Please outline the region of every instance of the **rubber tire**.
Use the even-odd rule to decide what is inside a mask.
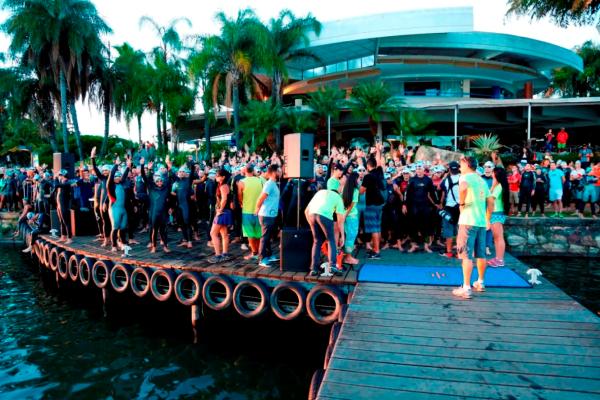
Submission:
[[[178,275],[177,279],[175,280],[174,289],[175,295],[178,301],[185,306],[189,306],[195,304],[200,297],[202,292],[202,280],[200,275],[191,272],[185,271]],[[195,293],[191,298],[185,298],[181,292],[181,288],[182,284],[185,280],[191,280],[194,284],[196,288]]]
[[[91,273],[92,280],[97,287],[102,289],[106,287],[110,282],[110,272],[112,268],[112,262],[107,260],[97,260],[94,264],[92,268],[92,275]],[[97,278],[98,269],[105,269],[106,277],[103,281],[99,281]]]
[[[49,269],[50,267],[49,260],[49,256],[51,249],[51,244],[49,243],[45,243],[43,249],[42,253],[42,257],[43,265],[47,268]]]
[[[320,369],[319,369],[314,372],[312,376],[310,385],[309,387],[308,400],[316,400],[324,377],[324,370]]]
[[[59,250],[61,250],[57,247],[54,247],[49,251],[48,256],[48,264],[49,266],[52,271],[56,271],[58,267],[59,257]]]
[[[226,308],[231,304],[233,296],[233,290],[232,285],[230,281],[227,277],[218,275],[213,275],[206,279],[202,288],[202,295],[204,303],[210,308],[216,311],[222,310]],[[225,299],[221,303],[217,303],[213,301],[209,294],[209,289],[215,284],[221,284],[225,289]]]
[[[167,301],[170,297],[173,291],[174,285],[174,274],[172,270],[156,269],[152,275],[150,281],[150,286],[152,295],[159,301]],[[167,279],[169,283],[169,287],[168,291],[164,294],[158,293],[157,280],[162,277]]]
[[[339,322],[334,322],[331,327],[329,339],[329,345],[335,345],[339,336],[339,335],[341,328],[341,323]]]
[[[60,251],[59,258],[58,266],[57,270],[60,277],[64,280],[68,279],[69,275],[68,268],[69,260],[72,254],[72,253],[66,250]],[[64,264],[64,270],[61,268]]]
[[[131,272],[130,279],[130,287],[133,293],[138,297],[144,297],[151,289],[150,283],[151,281],[152,270],[148,268],[141,267],[137,267]],[[135,282],[138,275],[144,276],[146,280],[146,285],[144,289],[139,289]]]
[[[86,288],[92,280],[92,268],[95,263],[95,260],[87,257],[83,257],[79,262],[79,280],[81,284]],[[85,274],[84,271],[87,271],[87,278],[84,277]]]
[[[324,358],[323,369],[326,370],[328,369],[331,359],[335,345],[329,344],[326,349],[326,350]]]
[[[276,286],[273,290],[271,294],[270,300],[271,308],[274,314],[280,319],[288,321],[296,318],[301,315],[304,310],[306,302],[306,293],[304,289],[300,286],[293,283],[287,282],[282,282]],[[282,290],[290,290],[296,294],[298,298],[298,305],[296,309],[292,312],[287,314],[279,307],[278,303],[278,299],[279,295]]]
[[[78,281],[79,275],[79,266],[80,260],[84,257],[78,256],[80,255],[73,254],[69,259],[67,265],[67,270],[69,278],[74,282]],[[73,265],[75,265],[75,273],[73,276]]]
[[[245,280],[239,283],[235,288],[233,294],[233,304],[235,309],[242,317],[249,318],[257,317],[263,313],[269,308],[270,296],[267,290],[261,281],[252,279],[253,280]],[[260,303],[256,309],[250,310],[244,308],[241,302],[241,291],[247,287],[253,287],[260,293],[261,297]]]
[[[342,323],[343,323],[347,313],[348,308],[348,304],[342,304],[339,315],[338,316],[337,322]]]
[[[110,272],[110,280],[111,286],[115,292],[119,293],[123,293],[128,289],[130,282],[131,268],[125,264],[119,263],[114,265]],[[117,275],[119,272],[124,273],[125,277],[125,282],[124,280],[123,286],[118,286]]]
[[[317,323],[323,325],[328,325],[338,320],[342,304],[341,296],[337,290],[329,286],[321,285],[317,285],[312,288],[308,294],[307,299],[307,307],[306,305],[307,312],[310,318]],[[333,313],[326,317],[318,315],[317,310],[316,312],[314,301],[322,294],[329,294],[333,299],[336,305]]]

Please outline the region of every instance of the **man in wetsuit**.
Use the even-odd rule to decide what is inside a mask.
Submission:
[[[416,168],[416,175],[410,179],[407,188],[406,199],[406,203],[403,207],[403,213],[409,215],[409,219],[413,232],[411,247],[408,252],[412,253],[418,249],[418,242],[420,236],[424,243],[424,250],[429,253],[433,253],[430,247],[433,228],[431,225],[433,207],[436,207],[435,194],[435,188],[431,179],[426,175],[423,163],[417,163]]]

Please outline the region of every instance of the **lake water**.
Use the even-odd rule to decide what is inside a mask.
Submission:
[[[25,257],[11,247],[0,247],[3,255],[0,261],[0,399],[134,399],[306,399],[312,373],[321,367],[330,329],[318,326],[304,317],[289,322],[279,321],[270,316],[253,320],[243,320],[231,311],[206,313],[199,331],[199,343],[194,345],[189,309],[174,302],[141,301],[131,295],[112,295],[104,318],[100,291],[67,286],[57,290],[50,277],[43,279]]]

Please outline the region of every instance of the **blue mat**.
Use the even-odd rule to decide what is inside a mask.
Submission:
[[[416,285],[453,286],[460,286],[463,280],[461,267],[431,266],[409,266],[377,264],[364,264],[360,270],[358,277],[358,282],[392,283]],[[524,279],[512,270],[508,268],[488,268],[486,271],[485,286],[490,287],[528,288],[532,286]],[[472,279],[474,282],[478,277],[478,273],[474,267]]]

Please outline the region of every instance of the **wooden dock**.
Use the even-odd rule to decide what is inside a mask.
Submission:
[[[543,284],[530,289],[488,288],[485,293],[475,293],[472,300],[454,299],[448,287],[418,286],[358,282],[336,340],[331,343],[330,358],[326,359],[324,377],[317,395],[318,399],[448,399],[453,398],[476,399],[600,399],[600,319],[544,278]],[[398,256],[394,262],[414,265],[418,256]],[[522,273],[526,267],[515,258],[507,257],[509,263]],[[434,258],[423,254],[421,258]]]

